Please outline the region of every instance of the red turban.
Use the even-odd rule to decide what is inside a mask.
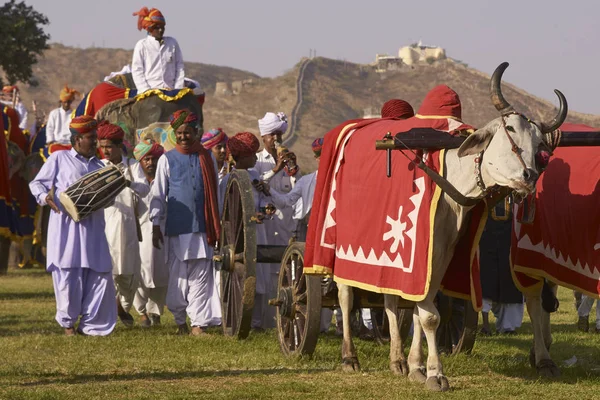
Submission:
[[[227,144],[228,137],[225,133],[221,128],[217,128],[211,130],[203,135],[201,139],[201,142],[205,149],[209,150],[221,143]]]
[[[112,124],[107,121],[103,121],[98,124],[97,132],[99,140],[107,140],[116,141],[124,139],[125,134],[122,128],[118,125]]]
[[[98,123],[93,117],[86,115],[82,115],[71,120],[69,127],[70,130],[73,135],[89,133],[98,127]]]
[[[140,11],[133,13],[133,16],[138,16],[138,30],[146,29],[147,30],[152,27],[156,25],[160,25],[164,26],[167,22],[161,12],[157,9],[153,8],[149,10],[147,7],[143,7]]]
[[[414,111],[411,105],[407,102],[403,100],[397,99],[391,99],[386,102],[383,106],[381,110],[381,118],[389,118],[406,119],[414,116]]]
[[[249,132],[241,132],[230,138],[227,143],[227,148],[229,153],[236,159],[244,157],[249,156],[256,153],[260,146],[259,141],[255,135]]]
[[[197,125],[198,118],[196,114],[192,112],[188,109],[182,109],[184,110],[179,110],[173,113],[170,118],[170,124],[175,132],[181,125],[186,124],[190,124],[196,127]]]
[[[439,85],[429,91],[417,113],[423,116],[430,116],[453,117],[461,120],[461,104],[458,94],[446,85]]]
[[[320,157],[323,145],[324,139],[322,138],[318,138],[313,141],[311,146],[312,148],[313,154],[314,152],[315,157]]]

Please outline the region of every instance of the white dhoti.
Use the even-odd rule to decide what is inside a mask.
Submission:
[[[493,312],[496,319],[496,331],[500,333],[512,332],[521,327],[524,314],[524,303],[494,303],[488,299],[483,299],[483,303],[482,312]]]
[[[113,205],[104,209],[105,220],[106,224],[105,233],[109,246],[113,269],[113,276],[119,301],[125,311],[129,312],[133,304],[134,298],[140,279],[140,259],[139,240],[137,230],[137,218],[134,207],[139,196],[147,195],[149,191],[148,183],[132,182],[130,188],[126,188],[117,195]],[[124,156],[122,164],[127,167],[126,177],[134,182],[132,170],[136,163]]]
[[[148,205],[149,201],[145,197],[140,204],[140,222],[142,233],[142,240],[139,245],[141,266],[139,283],[134,300],[134,307],[140,315],[149,314],[162,315],[166,303],[166,299],[169,277],[169,271],[166,263],[164,246],[160,249],[155,248],[152,243],[152,224],[148,217]],[[164,233],[164,224],[161,224],[161,229]]]
[[[138,287],[133,304],[137,312],[141,315],[147,314],[163,315],[165,304],[166,306],[166,299],[168,288],[167,286],[152,288],[145,287],[143,284]]]
[[[112,332],[116,324],[117,317],[115,291],[111,272],[100,273],[87,268],[73,268],[63,269],[52,267],[48,269],[52,274],[57,309],[56,320],[63,328],[73,328],[77,322],[77,319],[81,316],[78,329],[85,334],[95,336],[105,336]]]
[[[220,324],[220,315],[213,315],[211,303],[215,286],[214,281],[214,269],[212,265],[212,259],[206,256],[212,255],[212,251],[205,248],[198,243],[192,244],[192,238],[198,234],[187,234],[167,239],[169,274],[169,281],[166,302],[168,308],[173,314],[177,325],[182,325],[186,323],[186,314],[189,318],[192,326],[204,327]],[[200,254],[208,258],[191,258],[190,255]],[[202,249],[194,249],[198,247]]]
[[[210,326],[217,326],[221,325],[222,315],[220,296],[220,272],[214,269],[214,263],[211,262],[211,268],[213,271],[213,291],[212,295],[210,299],[211,321]]]

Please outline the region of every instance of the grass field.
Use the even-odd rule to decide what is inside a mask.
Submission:
[[[218,329],[205,337],[180,337],[174,335],[176,328],[171,315],[165,316],[163,326],[157,329],[125,328],[120,322],[111,336],[103,338],[83,337],[65,337],[54,319],[55,305],[50,276],[39,270],[10,271],[8,276],[0,277],[0,399],[153,399],[158,398],[263,399],[408,399],[419,398],[478,399],[530,398],[549,399],[600,399],[600,335],[578,332],[575,327],[576,317],[570,290],[560,289],[561,308],[552,317],[554,340],[552,348],[553,359],[562,369],[563,377],[553,381],[538,378],[528,364],[527,358],[532,339],[528,316],[518,335],[479,337],[471,356],[443,357],[445,373],[450,379],[451,391],[443,394],[427,392],[422,386],[392,375],[388,368],[388,347],[357,339],[356,343],[363,372],[356,374],[343,374],[340,369],[340,339],[332,335],[322,335],[313,358],[286,358],[281,354],[275,333],[254,334],[243,342],[224,337]],[[568,367],[563,363],[574,356],[578,359],[574,365]]]

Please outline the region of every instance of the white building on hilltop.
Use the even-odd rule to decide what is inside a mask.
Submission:
[[[398,57],[392,56],[385,54],[377,54],[375,62],[372,64],[376,66],[376,72],[382,72],[399,69],[404,65],[412,66],[412,65],[425,63],[430,64],[437,61],[447,59],[445,49],[440,47],[424,45],[420,42],[399,48]]]
[[[426,46],[419,41],[418,43],[403,47],[399,51],[398,56],[406,65],[412,65],[416,63],[425,62],[429,63],[440,60],[446,59],[446,54],[444,49],[440,47]]]

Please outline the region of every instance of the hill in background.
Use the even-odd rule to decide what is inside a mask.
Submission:
[[[310,60],[304,59],[281,76],[274,78],[263,78],[250,72],[228,67],[186,62],[186,75],[200,82],[206,93],[206,102],[204,106],[205,128],[221,127],[230,135],[244,130],[258,134],[257,120],[268,111],[284,111],[290,118],[298,100],[298,87],[302,92],[302,103],[296,110],[295,139],[292,148],[299,156],[299,162],[305,171],[314,169],[316,165],[311,156],[310,144],[314,138],[322,136],[333,127],[348,119],[363,117],[370,110],[377,113],[384,102],[392,98],[401,98],[410,102],[416,112],[427,92],[438,84],[446,84],[455,90],[461,98],[464,121],[475,126],[482,126],[498,116],[489,98],[489,75],[494,71],[479,72],[451,59],[413,65],[403,65],[393,70],[378,73],[374,66],[357,64],[323,58],[317,58]],[[132,50],[98,48],[80,49],[53,44],[34,68],[34,76],[40,84],[36,87],[21,87],[22,96],[29,109],[32,98],[37,101],[39,110],[47,113],[57,106],[59,92],[65,83],[83,93],[88,91],[112,71],[117,71],[131,61]],[[503,88],[504,95],[518,111],[535,120],[549,120],[556,112],[554,104],[531,95],[515,86],[504,83]],[[570,110],[568,121],[600,127],[600,116],[581,114]],[[548,92],[555,88],[553,82],[548,82]],[[505,74],[510,77],[510,69],[518,66],[512,65]],[[301,68],[304,72],[299,80]]]

